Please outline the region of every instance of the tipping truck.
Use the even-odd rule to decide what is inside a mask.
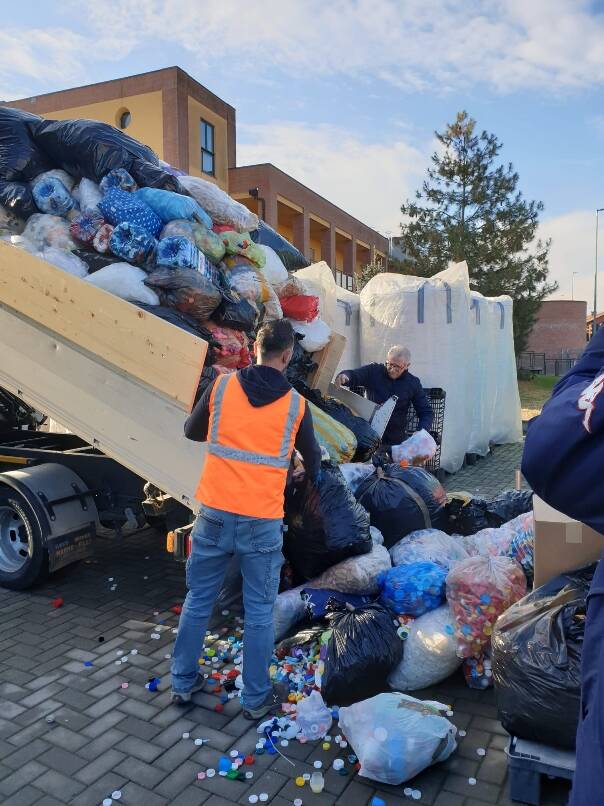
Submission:
[[[205,456],[206,444],[190,442],[184,436],[184,423],[193,406],[209,344],[203,340],[8,243],[0,242],[0,391],[0,466],[0,586],[18,590],[30,587],[46,575],[92,554],[96,535],[109,528],[116,534],[146,523],[160,527],[174,526],[177,537],[196,507],[194,495]],[[309,384],[326,391],[345,346],[345,338],[334,332],[329,346],[315,356],[318,366]],[[38,411],[61,424],[66,434],[40,430]],[[173,553],[184,555],[181,543]]]

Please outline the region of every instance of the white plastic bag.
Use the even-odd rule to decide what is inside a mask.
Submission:
[[[318,740],[324,737],[330,729],[332,722],[332,714],[325,704],[321,695],[318,691],[313,690],[309,697],[303,699],[297,705],[297,715],[296,720],[299,730],[299,735],[310,741]]]
[[[42,251],[42,256],[46,261],[79,278],[85,278],[88,274],[88,268],[85,262],[78,257],[67,250],[54,247],[47,247]]]
[[[356,463],[344,463],[340,465],[340,469],[348,485],[354,494],[362,481],[368,476],[375,472],[375,466],[371,463]]]
[[[288,277],[287,270],[276,252],[269,246],[262,244],[258,244],[259,248],[265,253],[266,259],[266,263],[260,270],[268,282],[273,286],[279,285],[287,281]]]
[[[411,691],[426,688],[444,680],[456,671],[462,662],[457,656],[457,643],[454,617],[446,604],[417,618],[411,625],[409,633],[404,643],[403,658],[390,674],[387,682],[394,691]]]
[[[258,229],[258,217],[245,206],[233,199],[216,185],[201,178],[186,175],[178,177],[179,181],[207,213],[215,223],[230,225],[237,231],[242,232]]]
[[[309,323],[290,320],[293,328],[296,332],[302,334],[303,338],[300,342],[301,347],[305,350],[310,353],[316,352],[324,348],[329,342],[331,335],[331,329],[321,318],[317,318]]]
[[[422,466],[435,455],[437,447],[435,440],[424,428],[412,434],[409,438],[399,445],[392,446],[392,455],[393,461],[397,463],[404,462],[414,466]]]
[[[42,251],[47,246],[55,247],[61,249],[75,249],[76,245],[70,234],[69,227],[69,223],[66,219],[50,214],[36,213],[29,218],[22,234],[22,237],[29,241],[35,246],[38,251]]]
[[[305,615],[305,604],[301,596],[301,592],[305,586],[300,586],[280,593],[276,598],[273,610],[273,618],[275,637],[275,641],[278,641],[285,636],[290,629],[296,624],[304,619]]]
[[[82,178],[79,184],[73,190],[73,195],[79,203],[82,210],[91,210],[97,207],[103,196],[98,184],[87,178]]]
[[[373,526],[370,526],[370,532],[373,544],[379,546],[384,546],[384,538],[380,530]]]
[[[413,532],[400,540],[389,549],[392,560],[393,566],[397,566],[419,562],[434,562],[449,570],[455,563],[465,559],[469,556],[462,539],[453,537],[439,530],[433,529],[426,529]]]
[[[380,590],[378,578],[381,572],[386,571],[391,567],[390,555],[385,547],[381,545],[374,545],[371,552],[363,555],[351,557],[333,566],[318,577],[306,583],[304,587],[335,590],[344,593],[364,595],[377,595]]]
[[[135,302],[140,302],[150,305],[159,305],[159,299],[156,293],[145,285],[144,281],[147,277],[146,271],[125,262],[111,264],[100,269],[87,277],[86,282],[124,299]]]
[[[325,261],[320,261],[300,270],[295,273],[295,277],[302,282],[305,289],[305,293],[319,297],[319,316],[332,330],[336,325],[337,286],[331,269]]]
[[[339,714],[339,727],[347,737],[361,764],[360,775],[385,784],[398,785],[412,778],[432,764],[446,760],[456,748],[456,727],[440,713],[448,711],[448,706],[432,701],[422,701],[400,693],[384,693],[347,707],[341,708]]]
[[[2,235],[0,240],[18,248],[40,257],[41,254],[35,244],[34,244],[29,240],[21,235]]]
[[[511,550],[513,540],[526,542],[534,539],[534,520],[532,511],[520,515],[499,527],[483,529],[473,535],[465,536],[460,538],[469,556],[508,556],[513,557]]]

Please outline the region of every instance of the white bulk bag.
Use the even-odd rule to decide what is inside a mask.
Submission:
[[[441,467],[448,472],[456,472],[462,466],[468,447],[471,427],[472,363],[473,353],[470,326],[470,296],[467,264],[463,261],[430,278],[422,278],[386,273],[374,276],[360,293],[361,311],[360,344],[362,364],[384,361],[389,348],[393,345],[407,346],[411,352],[411,372],[418,376],[424,387],[440,387],[446,391],[445,419],[442,438]]]
[[[360,327],[360,296],[342,287],[336,286],[336,310],[334,331],[346,337],[346,345],[335,374],[347,369],[355,369],[361,366],[359,333]]]
[[[491,442],[498,444],[517,442],[522,440],[521,406],[518,386],[513,333],[513,303],[510,297],[506,295],[488,299],[494,313],[495,348],[493,353],[494,373],[496,380],[490,435]]]
[[[493,376],[494,362],[494,347],[492,319],[488,300],[482,294],[472,291],[471,296],[470,329],[473,354],[471,365],[472,386],[471,405],[471,425],[468,452],[486,457],[489,451],[492,410],[495,392],[496,380]]]

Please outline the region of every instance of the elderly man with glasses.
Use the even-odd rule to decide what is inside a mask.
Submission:
[[[383,437],[383,446],[387,447],[402,443],[409,435],[406,431],[408,408],[412,404],[419,418],[418,428],[429,430],[432,424],[432,411],[427,397],[418,378],[408,371],[411,361],[410,351],[405,347],[393,345],[388,352],[385,364],[372,363],[353,370],[345,370],[336,377],[336,385],[348,387],[364,387],[368,399],[380,405],[394,395],[398,396],[396,406]]]

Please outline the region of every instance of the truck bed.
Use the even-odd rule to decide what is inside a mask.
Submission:
[[[98,449],[185,504],[194,507],[194,493],[205,455],[205,445],[185,440],[182,429],[193,402],[207,350],[207,342],[196,337],[9,244],[0,242],[0,384]]]

